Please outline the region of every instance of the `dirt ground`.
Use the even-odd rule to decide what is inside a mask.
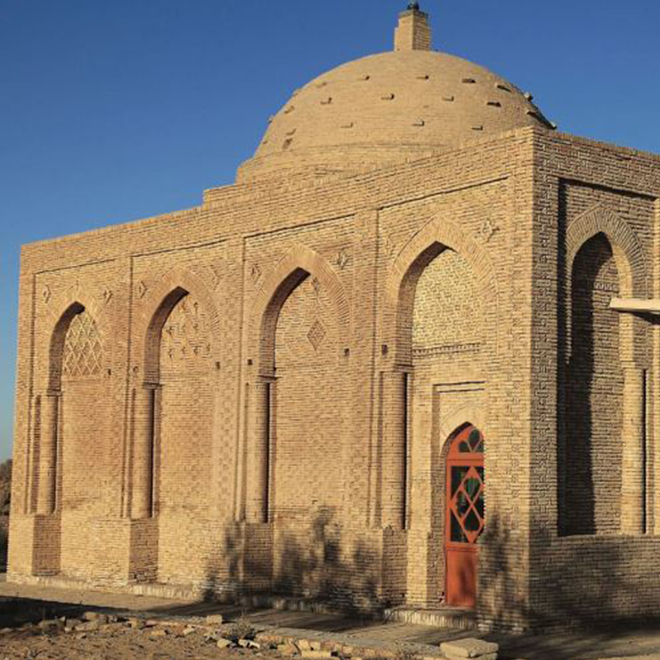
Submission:
[[[237,660],[243,657],[279,658],[283,656],[275,650],[259,645],[252,649],[236,648],[218,649],[218,635],[212,628],[173,624],[146,625],[136,620],[98,623],[79,620],[57,620],[39,625],[29,625],[0,632],[0,660],[14,660],[30,658],[44,660],[126,660],[187,659],[194,660],[231,658]],[[98,628],[91,630],[81,630],[86,626]]]
[[[394,660],[440,660],[440,642],[481,635],[474,631],[462,631],[351,616],[214,603],[175,601],[157,597],[9,584],[0,577],[0,660],[31,658],[43,660],[108,660],[197,659],[248,660],[252,658],[301,660],[328,657],[332,649],[340,656],[351,660],[384,657]],[[547,634],[516,636],[490,634],[485,637],[500,644],[500,660],[660,660],[660,625],[660,621],[652,624],[601,629],[597,631],[561,635]],[[247,641],[246,629],[256,634],[254,648],[219,648],[226,636]],[[300,644],[320,644],[325,654],[303,653]]]

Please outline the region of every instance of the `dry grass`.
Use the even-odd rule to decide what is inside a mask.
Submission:
[[[236,643],[240,639],[253,640],[256,635],[256,630],[250,622],[245,617],[241,617],[227,626],[222,632],[222,637]]]

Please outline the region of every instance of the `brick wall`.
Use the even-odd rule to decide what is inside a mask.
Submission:
[[[657,290],[660,176],[656,157],[530,128],[469,143],[450,152],[385,170],[348,177],[282,177],[206,191],[203,205],[157,218],[27,246],[22,256],[14,477],[9,570],[12,581],[52,576],[137,589],[135,582],[207,592],[272,589],[330,597],[344,604],[403,603],[437,607],[443,595],[444,442],[457,425],[471,420],[486,436],[487,527],[480,544],[478,618],[482,626],[521,627],[563,618],[556,596],[581,620],[599,614],[602,578],[586,564],[616,575],[623,589],[609,593],[601,614],[621,616],[650,610],[660,599],[660,588],[642,577],[657,544],[659,490],[654,479],[660,435],[655,409],[658,332],[646,319],[616,318],[604,308],[618,278],[620,295],[643,297]],[[592,376],[589,404],[603,408],[588,439],[598,494],[592,536],[559,536],[560,456],[569,372],[565,369],[575,316],[575,337],[592,307],[573,307],[569,293],[573,261],[597,281],[595,378],[606,395],[595,400]],[[58,380],[53,364],[53,337],[80,312],[93,318],[104,349],[99,373]],[[639,411],[636,384],[641,369],[647,382],[645,533],[631,532],[639,467],[624,460],[637,431],[625,410]],[[585,260],[580,247],[601,230],[611,245]],[[62,494],[52,511],[44,505],[44,487],[54,473]],[[45,469],[52,445],[61,457],[53,473]],[[57,399],[61,408],[57,429],[48,424]],[[645,597],[634,603],[630,594],[643,585]],[[611,433],[618,423],[634,433]]]

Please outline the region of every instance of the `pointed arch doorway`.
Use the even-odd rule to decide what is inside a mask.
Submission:
[[[477,595],[478,548],[477,541],[484,529],[485,519],[484,496],[485,492],[484,455],[484,438],[481,432],[471,424],[466,424],[453,433],[449,440],[450,444],[446,462],[446,472],[445,565],[446,569],[445,600],[448,606],[475,608]]]

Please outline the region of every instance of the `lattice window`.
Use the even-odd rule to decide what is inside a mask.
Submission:
[[[101,338],[95,321],[87,311],[83,310],[82,312],[73,317],[67,332],[64,344],[62,373],[64,377],[73,378],[95,376],[101,373],[103,358],[103,350]]]

